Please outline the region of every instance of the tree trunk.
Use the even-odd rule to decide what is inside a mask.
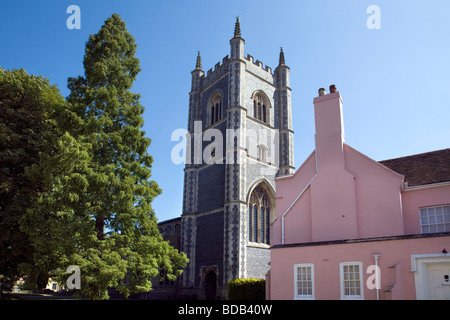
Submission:
[[[98,240],[103,240],[104,238],[104,219],[102,216],[101,218],[97,218],[96,221],[95,227],[97,232],[97,236]]]

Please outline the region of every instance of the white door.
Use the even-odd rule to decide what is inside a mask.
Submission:
[[[429,290],[429,298],[433,300],[450,300],[450,263],[434,263],[427,265],[427,269]]]

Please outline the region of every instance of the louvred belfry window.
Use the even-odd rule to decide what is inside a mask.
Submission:
[[[269,105],[267,100],[262,93],[258,93],[254,95],[253,104],[253,112],[254,118],[255,118],[265,123],[269,123]]]
[[[217,122],[222,119],[223,100],[221,96],[220,95],[216,95],[211,101],[210,108],[210,123],[211,125]]]

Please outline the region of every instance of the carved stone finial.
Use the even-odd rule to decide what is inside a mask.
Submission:
[[[238,16],[237,15],[236,20],[234,32],[234,36],[236,37],[240,37],[241,35],[240,24],[240,20],[239,22],[240,17]]]
[[[285,65],[285,58],[284,54],[283,49],[284,48],[280,47],[279,63],[279,65]]]
[[[200,51],[198,51],[198,53],[196,63],[196,69],[201,69],[202,67],[202,63],[200,53]]]

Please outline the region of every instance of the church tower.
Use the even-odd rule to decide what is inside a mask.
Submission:
[[[182,223],[181,250],[187,254],[190,260],[182,276],[180,287],[183,295],[195,295],[200,299],[212,299],[225,298],[229,281],[238,278],[264,278],[269,268],[270,227],[275,213],[275,177],[294,173],[291,93],[289,75],[289,68],[286,64],[283,49],[279,55],[279,64],[274,71],[244,52],[245,41],[241,36],[240,22],[237,18],[233,37],[230,41],[230,54],[205,73],[202,69],[200,51],[197,56],[196,66],[192,73],[191,90],[189,94],[188,137],[186,164],[184,171],[184,185]]]

